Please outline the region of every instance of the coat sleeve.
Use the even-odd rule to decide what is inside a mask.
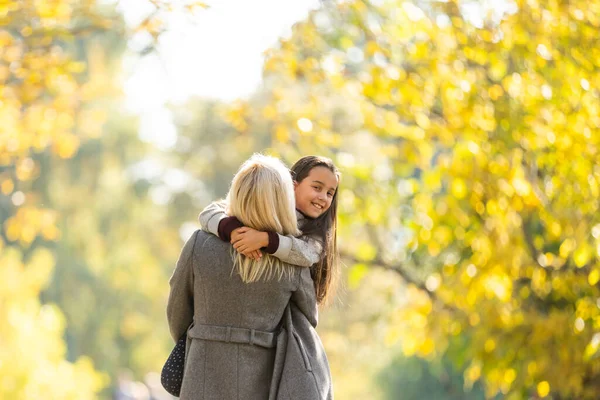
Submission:
[[[276,251],[271,255],[287,263],[303,267],[310,267],[319,261],[324,247],[318,238],[311,236],[307,236],[295,237],[290,235],[286,236],[278,234],[279,238],[279,245]],[[224,200],[220,200],[212,203],[203,210],[198,217],[202,230],[219,237],[219,224],[222,219],[227,217],[226,210],[226,204]]]
[[[174,271],[169,281],[170,290],[167,307],[167,319],[171,335],[176,343],[187,331],[193,320],[194,310],[194,284],[193,261],[193,255],[195,243],[199,232],[197,230],[188,240],[184,246],[178,260]]]
[[[311,279],[310,269],[306,268],[301,268],[299,275],[299,284],[297,290],[292,293],[291,300],[306,317],[312,326],[316,328],[318,321],[318,309],[315,290],[312,278]]]
[[[319,261],[323,250],[323,246],[320,240],[312,236],[303,236],[299,237],[279,235],[279,245],[277,251],[271,255],[276,257],[282,261],[291,264],[303,267],[310,267]]]
[[[200,214],[198,218],[201,226],[203,230],[214,235],[218,237],[219,235],[218,229],[219,223],[223,218],[227,217],[226,212],[226,204],[224,200],[222,200],[213,202],[205,208]]]

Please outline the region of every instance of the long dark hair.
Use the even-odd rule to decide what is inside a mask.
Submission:
[[[337,244],[337,201],[339,189],[339,182],[338,187],[335,192],[330,206],[328,210],[318,217],[313,219],[307,218],[302,230],[304,235],[316,235],[322,240],[323,246],[323,250],[319,262],[311,268],[311,273],[315,287],[317,300],[319,304],[327,302],[330,298],[338,278],[339,272]],[[340,173],[330,158],[318,156],[304,156],[297,161],[291,168],[292,178],[299,183],[308,176],[311,170],[316,167],[324,167],[328,169],[340,180]]]

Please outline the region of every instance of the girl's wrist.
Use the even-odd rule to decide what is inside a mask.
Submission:
[[[271,254],[275,253],[278,249],[279,245],[279,236],[274,232],[264,232],[267,236],[267,244],[264,249],[267,253]]]
[[[219,223],[218,228],[219,237],[224,241],[229,242],[231,239],[231,233],[236,229],[244,226],[235,216],[231,216],[222,219]]]
[[[269,236],[267,232],[261,232],[261,247],[268,247],[269,243]]]

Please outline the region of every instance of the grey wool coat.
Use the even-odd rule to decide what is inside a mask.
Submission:
[[[276,350],[275,366],[269,400],[333,400],[333,390],[328,361],[322,344],[311,321],[307,318],[294,302],[290,302],[284,313],[282,329],[278,336]]]
[[[188,333],[183,381],[180,399],[212,399],[217,400],[240,399],[248,400],[261,399],[318,399],[318,397],[302,397],[303,393],[313,393],[315,385],[331,387],[329,368],[326,358],[321,357],[322,364],[310,365],[291,362],[294,357],[287,357],[287,349],[291,346],[288,337],[296,338],[296,352],[323,346],[317,337],[312,336],[318,315],[314,287],[308,268],[293,268],[291,277],[248,283],[244,283],[233,268],[231,245],[208,233],[199,230],[194,233],[184,246],[170,281],[170,291],[167,308],[167,316],[171,335],[175,341]],[[302,323],[297,324],[312,332],[304,337],[305,345],[294,328],[281,329],[286,322],[292,322],[292,309]],[[307,387],[295,385],[297,379],[286,372],[313,377],[315,370],[320,371],[315,375],[328,377],[328,381],[319,384],[316,380],[300,379]],[[285,398],[278,386],[285,381],[288,389],[296,392]],[[291,364],[286,370],[285,363]]]

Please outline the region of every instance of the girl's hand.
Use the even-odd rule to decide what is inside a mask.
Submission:
[[[242,227],[234,230],[231,235],[231,242],[234,248],[240,253],[255,260],[261,258],[262,256],[261,248],[268,246],[268,234],[265,232],[258,231],[254,229],[246,227]]]

